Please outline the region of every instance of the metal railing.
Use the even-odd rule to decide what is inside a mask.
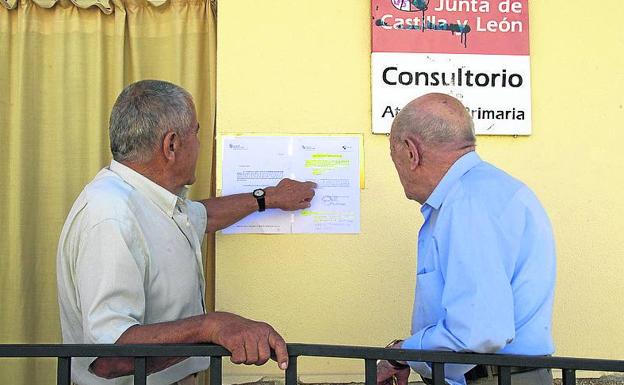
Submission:
[[[285,373],[285,385],[297,385],[297,358],[305,356],[360,359],[364,361],[364,381],[366,385],[375,385],[377,372],[376,363],[379,359],[428,362],[432,366],[433,384],[444,385],[444,364],[476,364],[498,366],[498,385],[511,385],[511,367],[562,369],[563,385],[571,385],[576,383],[576,371],[624,372],[624,360],[611,360],[563,357],[465,353],[368,347],[307,344],[288,344],[289,366]],[[135,357],[134,385],[145,385],[147,380],[147,357],[189,357],[194,356],[211,357],[210,370],[210,385],[222,385],[222,357],[231,355],[229,351],[219,345],[198,344],[135,345],[0,345],[0,358],[57,357],[57,385],[71,385],[71,357]],[[0,360],[0,367],[4,364]]]

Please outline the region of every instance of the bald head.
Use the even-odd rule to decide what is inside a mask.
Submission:
[[[391,135],[395,138],[399,138],[406,134],[417,136],[422,143],[430,148],[443,147],[452,150],[458,150],[475,145],[474,127],[471,116],[460,101],[449,95],[438,93],[430,93],[413,100],[404,107],[393,121]]]

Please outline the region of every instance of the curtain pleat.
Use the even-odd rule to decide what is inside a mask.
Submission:
[[[197,180],[191,191],[192,197],[206,197],[210,193],[212,177],[212,151],[215,104],[216,25],[209,1],[53,0],[0,0],[0,183],[0,263],[0,343],[57,343],[61,341],[56,288],[56,250],[61,228],[72,203],[86,183],[111,160],[108,137],[108,116],[116,97],[127,84],[146,78],[167,80],[185,87],[195,98],[201,130],[202,151],[199,160]],[[55,384],[56,361],[49,359],[15,359],[1,362],[0,384]]]
[[[85,9],[92,7],[96,7],[106,14],[111,14],[114,9],[111,0],[20,0],[0,0],[0,5],[1,5],[8,9],[15,9],[20,2],[25,3],[29,2],[43,8],[52,8],[58,3],[65,3],[70,1],[74,6]],[[158,7],[171,2],[171,0],[138,0],[153,6]],[[208,0],[212,3],[212,7],[216,6],[216,0]],[[123,3],[128,3],[133,0],[128,0]],[[121,8],[125,7],[122,2]],[[135,0],[133,1],[137,2],[139,1]]]

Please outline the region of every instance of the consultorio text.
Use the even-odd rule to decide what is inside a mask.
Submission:
[[[524,82],[522,75],[515,73],[509,73],[504,69],[500,72],[496,73],[474,72],[469,69],[457,68],[457,71],[452,73],[436,71],[429,72],[421,71],[407,72],[409,71],[400,71],[398,67],[391,66],[384,69],[382,75],[382,79],[385,84],[393,86],[397,85],[410,86],[446,86],[485,87],[518,88],[522,86]]]
[[[494,88],[520,88],[524,83],[524,77],[517,73],[509,73],[505,68],[498,72],[476,72],[460,67],[455,72],[433,71],[403,71],[393,65],[385,68],[382,74],[382,79],[385,84],[392,86],[444,86]],[[466,108],[475,119],[484,120],[525,120],[525,114],[523,110],[514,108],[507,110],[480,108]],[[381,118],[394,118],[400,110],[398,107],[386,106],[383,111]]]

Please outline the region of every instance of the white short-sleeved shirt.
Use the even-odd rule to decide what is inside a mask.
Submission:
[[[203,296],[204,286],[201,246],[208,218],[203,204],[175,195],[131,169],[113,160],[110,166],[101,170],[85,188],[75,202],[63,227],[57,252],[57,280],[63,342],[70,344],[112,344],[131,326],[173,321],[205,313]],[[209,358],[193,357],[147,377],[149,385],[171,384],[191,374],[207,369],[209,365]],[[87,370],[95,358],[72,358],[72,381],[79,385],[128,385],[133,383],[132,375],[108,381],[96,376]]]

